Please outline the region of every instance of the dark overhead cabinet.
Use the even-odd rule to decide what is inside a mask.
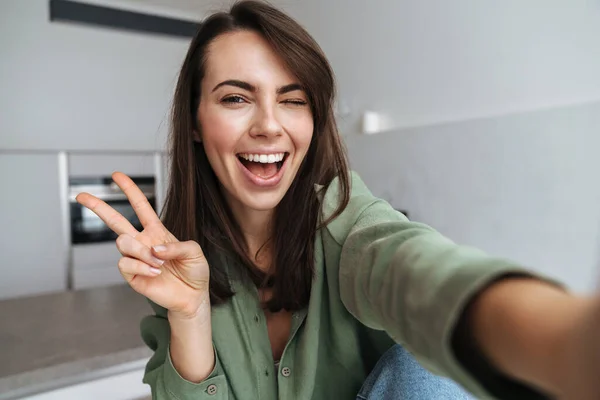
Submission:
[[[64,0],[49,0],[49,9],[50,21],[55,22],[65,22],[123,30],[151,34],[165,35],[179,37],[193,37],[199,27],[199,23],[191,21],[143,13],[96,5],[82,3],[74,1]]]

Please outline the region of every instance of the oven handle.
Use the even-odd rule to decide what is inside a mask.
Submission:
[[[97,194],[94,196],[104,201],[127,201],[127,196],[123,193],[105,193],[101,194]],[[149,201],[154,200],[155,196],[154,192],[142,192]],[[72,203],[76,203],[75,197],[78,195],[73,193],[69,195],[69,201]]]

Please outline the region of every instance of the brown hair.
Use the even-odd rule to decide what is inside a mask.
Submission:
[[[191,43],[180,71],[173,100],[169,152],[171,165],[169,186],[163,216],[164,225],[180,240],[196,240],[201,246],[211,266],[210,292],[212,304],[219,304],[234,295],[222,262],[224,255],[243,269],[258,287],[271,286],[273,295],[266,306],[272,311],[301,309],[308,304],[314,272],[314,243],[317,230],[340,213],[347,205],[349,198],[349,174],[346,156],[333,115],[335,88],[333,72],[323,52],[311,36],[293,19],[262,1],[241,1],[233,5],[229,13],[221,12],[212,15],[203,21]],[[250,256],[240,229],[228,207],[216,177],[207,159],[203,146],[193,140],[201,94],[200,90],[206,64],[208,45],[220,35],[241,30],[252,30],[262,35],[279,55],[306,91],[314,122],[313,136],[307,154],[291,186],[275,210],[275,218],[270,246],[272,250],[272,262],[269,274],[259,270]],[[328,186],[335,177],[339,177],[340,203],[336,212],[326,221],[321,221],[321,209],[314,184]]]

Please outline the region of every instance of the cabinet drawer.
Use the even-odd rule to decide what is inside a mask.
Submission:
[[[119,284],[126,284],[124,279],[121,275],[116,264],[112,266],[104,266],[100,268],[85,269],[73,271],[73,287],[75,290],[84,289]]]
[[[121,256],[117,249],[114,241],[109,242],[84,244],[73,245],[72,250],[72,263],[74,271],[75,270],[110,268],[112,269],[117,268],[117,263]]]

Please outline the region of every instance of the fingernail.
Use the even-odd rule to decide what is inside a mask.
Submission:
[[[152,257],[153,261],[159,265],[163,265],[164,264],[164,260],[154,257]]]
[[[162,252],[167,250],[166,246],[162,245],[155,245],[157,246],[153,246],[154,251],[158,252]]]
[[[155,275],[157,275],[161,274],[162,271],[160,269],[152,267],[150,267],[150,272]]]

